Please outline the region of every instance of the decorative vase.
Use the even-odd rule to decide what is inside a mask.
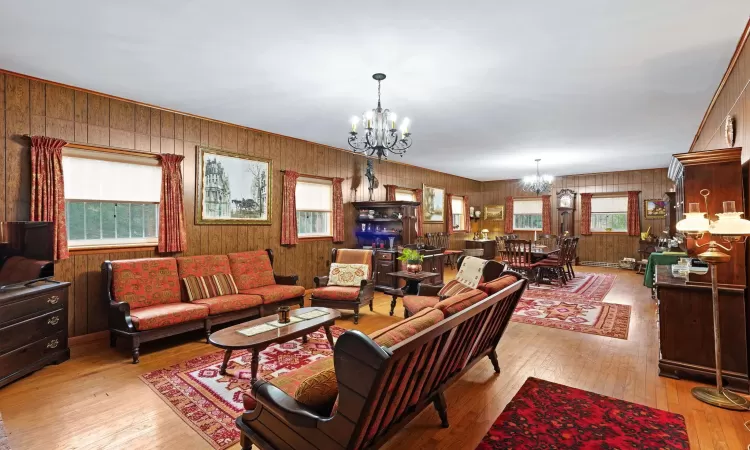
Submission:
[[[281,323],[289,323],[290,321],[290,307],[288,306],[283,306],[279,307],[277,312],[278,316],[278,322]]]
[[[389,243],[390,247],[388,247],[392,250],[394,248],[394,244],[395,238],[396,237],[392,236],[387,239],[389,239]]]
[[[420,261],[407,261],[407,265],[406,268],[407,272],[416,273],[418,273],[422,271],[422,265]]]

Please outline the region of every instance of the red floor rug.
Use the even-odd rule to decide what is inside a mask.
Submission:
[[[242,391],[250,391],[251,367],[250,354],[246,351],[234,352],[227,368],[227,375],[223,376],[218,373],[225,352],[217,351],[204,356],[191,359],[176,365],[144,374],[140,378],[157,394],[189,425],[216,449],[225,449],[239,441],[239,431],[233,421],[243,412],[242,401]],[[322,328],[308,336],[308,342],[304,345],[300,339],[286,343],[273,345],[260,353],[258,377],[268,380],[321,358],[331,355],[332,351]],[[346,330],[333,326],[331,330],[335,340]]]
[[[516,449],[520,450],[545,449],[579,449],[584,450],[619,449],[690,449],[684,417],[680,415],[554,383],[532,377],[528,379],[497,419],[476,450]]]
[[[524,296],[529,298],[559,300],[592,301],[602,301],[609,292],[613,286],[616,278],[616,274],[590,273],[576,271],[576,277],[568,281],[564,286],[560,287],[556,285],[542,284],[538,286],[531,282]]]
[[[627,305],[599,302],[564,300],[550,300],[527,298],[525,293],[513,313],[512,321],[528,324],[598,335],[622,339],[627,339],[629,328],[631,307]]]

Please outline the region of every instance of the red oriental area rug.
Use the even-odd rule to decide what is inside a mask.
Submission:
[[[616,278],[616,274],[590,273],[576,271],[576,277],[568,281],[564,286],[560,287],[556,285],[541,284],[537,287],[534,283],[530,283],[524,296],[529,298],[559,300],[592,301],[598,302],[602,301],[612,288]]]
[[[234,420],[243,413],[242,392],[251,390],[251,355],[246,351],[233,352],[225,376],[218,374],[225,352],[217,351],[203,356],[191,359],[176,365],[144,374],[140,378],[188,424],[216,449],[225,449],[239,441],[239,432]],[[272,345],[260,353],[258,378],[268,380],[322,358],[329,356],[333,353],[322,328],[308,336],[308,342],[303,344],[301,338],[286,343]],[[332,325],[331,331],[335,340],[347,330]]]
[[[552,449],[573,449],[588,450],[611,449],[690,449],[684,416],[677,414],[530,377],[524,384],[492,426],[476,450],[514,449],[519,450]]]

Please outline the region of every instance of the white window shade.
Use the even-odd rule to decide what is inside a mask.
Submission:
[[[160,202],[161,182],[161,168],[155,159],[139,157],[125,157],[118,161],[110,159],[93,159],[89,157],[75,156],[68,154],[64,154],[62,160],[64,180],[64,192],[66,200],[84,200],[156,203]],[[81,155],[80,151],[73,154]]]
[[[455,214],[463,214],[464,210],[464,204],[463,197],[459,197],[453,196],[451,197],[452,213]]]
[[[398,190],[397,188],[396,192],[395,197],[397,201],[416,201],[416,196],[414,192],[409,190]]]
[[[296,210],[301,211],[332,211],[332,186],[330,181],[322,180],[312,180],[299,178],[297,182],[296,191]]]
[[[591,202],[591,209],[592,213],[597,213],[606,212],[610,213],[615,212],[627,212],[628,201],[627,197],[592,197]]]
[[[542,200],[514,200],[513,214],[542,214]]]

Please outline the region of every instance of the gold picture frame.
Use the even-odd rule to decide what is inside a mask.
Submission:
[[[499,221],[504,220],[504,211],[505,205],[485,205],[484,208],[484,215],[483,213],[484,220],[497,220]]]
[[[669,201],[662,199],[643,199],[644,211],[644,215],[646,219],[656,219],[665,218],[667,213],[667,209],[669,206]]]
[[[431,187],[423,184],[423,198],[422,207],[424,223],[445,223],[445,206],[446,196],[445,189],[435,187]]]
[[[270,225],[272,221],[272,173],[272,159],[238,154],[203,146],[197,146],[196,159],[195,224],[235,225]]]

